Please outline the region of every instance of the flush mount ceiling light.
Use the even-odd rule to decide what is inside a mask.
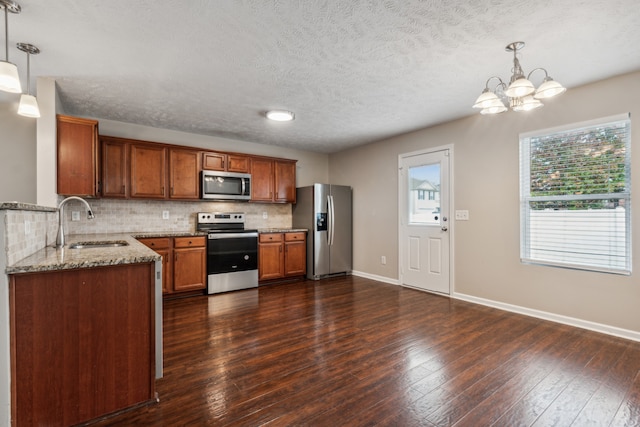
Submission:
[[[18,114],[23,116],[36,118],[40,117],[40,113],[36,97],[31,95],[30,90],[30,56],[35,55],[40,53],[40,50],[36,46],[25,43],[18,43],[16,47],[27,54],[27,92],[22,94],[18,110]]]
[[[0,60],[0,90],[12,93],[21,93],[22,91],[17,68],[15,64],[9,62],[8,47],[8,12],[20,13],[21,7],[16,3],[10,0],[0,0],[0,8],[4,9],[5,33],[5,60]]]
[[[292,112],[284,110],[271,110],[266,112],[266,117],[271,120],[283,122],[290,121],[294,120],[295,116],[296,115]]]
[[[513,52],[513,73],[507,86],[500,77],[494,76],[489,78],[482,93],[477,99],[473,107],[481,109],[481,114],[495,114],[507,111],[509,106],[515,111],[528,111],[544,106],[540,100],[560,94],[567,90],[562,85],[552,79],[544,68],[537,68],[531,71],[526,78],[517,56],[517,52],[524,47],[525,43],[520,41],[511,43],[504,48],[508,52]],[[545,73],[545,78],[537,90],[529,79],[534,72],[540,70]],[[494,79],[499,80],[493,91],[489,88],[489,83]]]

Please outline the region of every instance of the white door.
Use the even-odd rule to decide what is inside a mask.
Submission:
[[[450,186],[449,164],[452,147],[434,151],[403,154],[399,156],[399,199],[400,239],[399,250],[400,284],[438,293],[450,294],[450,220],[449,216]]]

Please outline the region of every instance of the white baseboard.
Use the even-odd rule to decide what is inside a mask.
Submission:
[[[465,294],[454,292],[451,297],[469,302],[516,313],[551,321],[593,331],[610,335],[640,342],[640,333],[635,331],[625,329],[589,321],[528,308],[473,296]]]
[[[399,283],[398,279],[394,279],[382,276],[367,273],[353,270],[351,273],[352,275],[369,279],[394,285],[399,285]]]

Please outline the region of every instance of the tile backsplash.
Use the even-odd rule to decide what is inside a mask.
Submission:
[[[5,241],[7,258],[7,264],[10,265],[47,246],[55,244],[57,229],[57,212],[51,212],[34,211],[22,210],[7,210],[5,216],[6,237]]]
[[[198,212],[245,212],[246,228],[258,229],[271,228],[284,228],[291,227],[292,221],[292,204],[267,204],[232,202],[190,202],[121,200],[107,199],[87,199],[95,216],[94,220],[88,220],[84,206],[78,202],[70,202],[65,207],[66,227],[68,234],[92,234],[122,232],[161,232],[165,231],[180,232],[193,232],[196,227],[196,216]],[[72,215],[74,211],[79,213],[79,220],[72,222]],[[169,213],[169,219],[162,219],[165,211]]]

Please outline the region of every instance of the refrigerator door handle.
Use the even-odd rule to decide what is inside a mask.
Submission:
[[[328,234],[329,246],[333,245],[334,240],[335,224],[335,216],[334,203],[333,196],[329,194],[328,199],[329,216],[328,223]]]

